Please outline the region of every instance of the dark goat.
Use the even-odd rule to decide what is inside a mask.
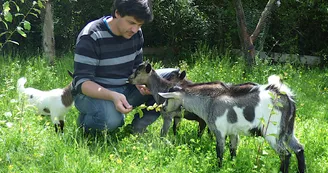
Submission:
[[[142,63],[136,70],[128,79],[130,84],[146,85],[150,90],[157,104],[161,104],[164,103],[164,99],[157,94],[160,92],[168,92],[170,88],[176,85],[185,85],[190,84],[193,82],[185,80],[186,73],[183,70],[180,74],[178,71],[173,71],[168,77],[169,81],[159,76],[149,63]],[[161,130],[161,136],[166,136],[173,117],[174,119],[173,131],[176,135],[177,127],[181,119],[181,110],[178,110],[169,114],[167,114],[162,112],[162,116],[164,120],[163,126]],[[194,120],[199,122],[199,136],[202,134],[206,126],[206,122],[193,113],[185,111],[184,119],[185,118],[190,120]]]

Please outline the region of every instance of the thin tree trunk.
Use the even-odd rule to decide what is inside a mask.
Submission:
[[[250,66],[254,63],[255,53],[255,48],[254,43],[256,40],[263,27],[267,21],[271,13],[273,5],[276,0],[269,0],[263,12],[262,13],[255,30],[254,31],[251,36],[249,34],[247,30],[247,26],[245,18],[244,10],[243,9],[241,0],[234,0],[236,11],[236,15],[238,27],[240,41],[241,43],[241,48],[243,52],[247,62]]]
[[[241,43],[241,48],[247,61],[248,65],[252,65],[254,63],[255,51],[252,40],[251,40],[247,30],[247,25],[246,23],[244,11],[242,5],[241,0],[235,0],[236,13],[238,28],[239,26],[239,35]]]
[[[48,60],[49,64],[53,64],[54,63],[55,53],[55,48],[54,29],[53,16],[52,5],[51,0],[47,0],[46,2],[45,0],[45,12],[43,26],[43,47],[44,55]]]

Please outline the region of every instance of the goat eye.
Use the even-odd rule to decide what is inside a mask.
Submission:
[[[34,98],[33,97],[33,95],[30,95],[30,99]]]

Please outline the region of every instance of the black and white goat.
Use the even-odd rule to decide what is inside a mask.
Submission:
[[[181,105],[187,110],[196,114],[200,117],[205,120],[211,131],[215,134],[216,140],[216,151],[218,159],[218,164],[221,168],[223,158],[225,138],[228,135],[230,139],[230,153],[233,158],[236,154],[236,150],[239,139],[238,134],[253,134],[263,136],[265,139],[278,154],[281,160],[280,172],[288,172],[289,165],[291,154],[288,149],[291,149],[297,156],[299,172],[304,172],[306,168],[304,156],[304,148],[298,141],[294,134],[294,124],[296,107],[291,90],[284,84],[283,84],[278,76],[273,75],[268,78],[268,84],[264,85],[258,85],[251,83],[236,85],[213,83],[204,83],[187,86],[183,88],[175,88],[175,91],[166,93],[159,93],[162,97],[167,98],[161,110],[168,113],[179,109]]]
[[[149,63],[145,62],[140,65],[132,75],[128,78],[128,82],[132,84],[145,85],[149,88],[155,100],[158,105],[164,103],[164,99],[157,94],[160,92],[168,92],[169,89],[176,85],[187,85],[193,83],[190,81],[185,79],[186,73],[185,71],[179,72],[179,70],[171,72],[171,73],[167,78],[167,80],[159,76]],[[178,110],[170,113],[161,112],[164,121],[163,126],[161,130],[161,136],[166,136],[171,123],[174,117],[173,131],[176,135],[178,125],[181,120],[181,112],[182,111]],[[185,111],[184,118],[190,120],[194,120],[199,122],[199,136],[202,134],[206,126],[206,122],[193,113]]]
[[[24,86],[27,80],[24,76],[17,81],[17,89],[20,98],[27,99],[28,103],[36,107],[39,114],[44,115],[50,115],[51,119],[54,124],[56,133],[58,130],[58,125],[62,133],[64,128],[65,115],[71,107],[73,103],[73,97],[71,91],[71,83],[64,88],[60,88],[47,91],[42,91],[38,89],[32,88],[25,88]]]

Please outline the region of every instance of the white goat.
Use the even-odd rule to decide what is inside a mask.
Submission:
[[[225,138],[228,134],[230,138],[230,152],[232,157],[236,156],[236,151],[239,138],[238,133],[260,135],[264,137],[275,151],[278,153],[281,160],[280,172],[288,172],[289,163],[291,155],[287,148],[292,150],[296,155],[298,160],[298,166],[299,172],[305,172],[306,168],[304,156],[304,148],[298,141],[294,134],[294,122],[296,109],[291,90],[284,84],[280,80],[278,76],[273,75],[269,77],[267,85],[257,85],[250,83],[235,85],[212,83],[204,83],[187,86],[183,88],[175,88],[173,92],[165,93],[159,93],[162,97],[167,98],[162,108],[164,112],[169,112],[177,110],[182,106],[187,110],[196,114],[200,117],[205,120],[211,131],[215,134],[216,140],[216,151],[218,159],[218,166],[222,166],[223,155],[224,151]]]
[[[43,91],[33,88],[25,88],[24,86],[27,81],[26,77],[21,77],[17,82],[17,89],[20,98],[27,99],[28,103],[36,107],[38,111],[39,114],[46,115],[50,115],[51,119],[54,124],[55,128],[55,131],[58,132],[58,126],[60,127],[62,134],[63,132],[65,118],[65,114],[69,111],[73,103],[73,99],[71,91],[71,84],[67,85],[64,89],[60,88],[47,91]]]

